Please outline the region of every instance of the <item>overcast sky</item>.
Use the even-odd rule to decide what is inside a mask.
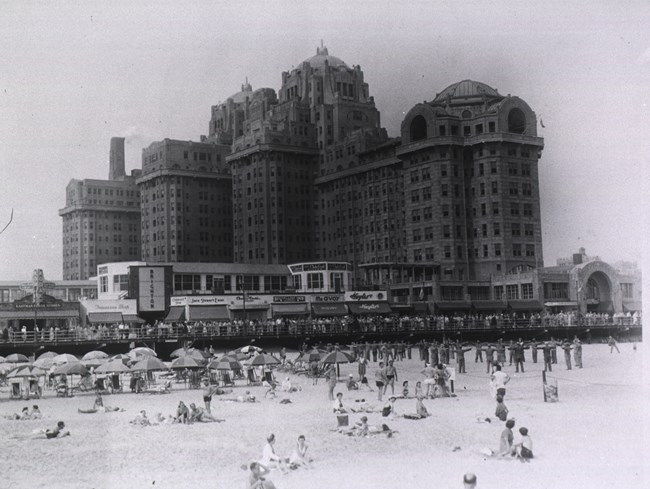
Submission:
[[[238,92],[246,77],[254,88],[280,88],[281,74],[314,55],[322,38],[331,55],[361,67],[390,136],[398,136],[403,115],[416,103],[428,101],[450,84],[465,79],[477,80],[527,101],[546,127],[537,129],[546,142],[539,166],[544,256],[546,266],[582,247],[608,261],[641,259],[644,243],[644,196],[650,188],[645,182],[650,148],[648,129],[650,74],[650,11],[647,1],[522,1],[468,1],[186,2],[32,2],[0,1],[0,230],[14,209],[13,222],[0,237],[0,280],[30,280],[33,268],[44,268],[47,280],[62,278],[62,222],[57,210],[65,206],[65,188],[71,178],[107,178],[110,137],[127,136],[127,171],[141,167],[141,150],[151,142],[167,138],[197,141],[207,130],[211,106]]]

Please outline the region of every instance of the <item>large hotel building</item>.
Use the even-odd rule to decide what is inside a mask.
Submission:
[[[322,292],[324,276],[332,291],[369,290],[386,291],[393,306],[434,304],[437,310],[501,310],[507,302],[524,310],[541,310],[544,297],[569,308],[587,297],[577,284],[597,279],[578,275],[583,258],[574,262],[574,276],[543,269],[538,162],[545,143],[537,134],[537,116],[519,96],[503,95],[485,83],[469,80],[458,81],[404,113],[399,137],[389,139],[360,65],[349,65],[320,46],[314,55],[282,75],[280,89],[253,89],[247,80],[239,92],[211,108],[207,135],[192,141],[165,139],[142,149],[142,169],[125,176],[123,138],[112,139],[109,180],[72,180],[67,188],[66,206],[62,211],[64,235],[64,278],[82,280],[94,275],[101,263],[130,262],[161,267],[185,263],[191,273],[179,271],[173,279],[173,294],[231,292],[245,288],[256,292],[294,290]],[[306,284],[295,281],[289,272],[275,284],[278,266],[310,262],[344,264],[345,278],[338,272],[305,275]],[[619,304],[615,282],[602,280],[598,289],[609,290],[606,302]],[[104,290],[122,293],[127,286],[120,283]],[[603,276],[616,274],[603,265]],[[629,301],[638,296],[628,290],[625,295]],[[315,268],[299,265],[291,271]]]

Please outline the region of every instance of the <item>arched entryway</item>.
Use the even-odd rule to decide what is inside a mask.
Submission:
[[[612,296],[612,284],[610,278],[602,271],[596,271],[587,278],[584,293],[584,299],[586,306],[588,312],[605,313],[609,313],[614,312]]]

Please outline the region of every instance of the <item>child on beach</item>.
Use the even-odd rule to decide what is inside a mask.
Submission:
[[[519,441],[515,446],[516,455],[519,460],[523,461],[528,461],[533,458],[533,449],[532,440],[528,434],[528,429],[522,426],[519,430],[521,437]]]
[[[415,398],[424,397],[424,393],[423,393],[421,381],[417,381],[415,387]]]
[[[506,421],[507,419],[508,410],[503,401],[503,397],[499,395],[497,395],[496,399],[497,403],[496,407],[495,416],[502,421]]]

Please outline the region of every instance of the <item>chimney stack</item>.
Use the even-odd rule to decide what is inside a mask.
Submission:
[[[110,143],[109,176],[109,180],[122,180],[125,176],[125,145],[124,147],[125,138],[121,137],[112,137]]]

